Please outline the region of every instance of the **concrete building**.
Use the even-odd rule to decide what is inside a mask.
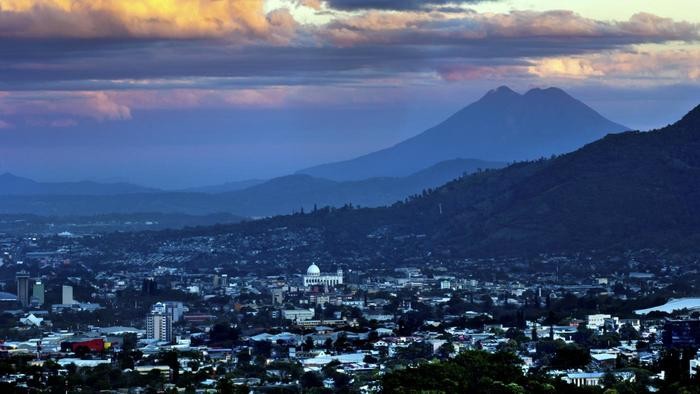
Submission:
[[[177,322],[181,320],[185,310],[184,304],[182,302],[174,301],[166,301],[164,302],[159,302],[153,305],[151,312],[153,313],[166,314],[170,315],[172,319],[172,322]]]
[[[315,313],[313,308],[308,309],[299,309],[283,310],[282,315],[284,319],[294,321],[292,322],[297,322],[314,319]]]
[[[25,271],[21,271],[16,274],[17,290],[17,299],[23,307],[28,306],[30,302],[29,287],[29,273]]]
[[[605,324],[606,319],[610,319],[612,315],[606,314],[591,314],[593,315],[588,315],[586,319],[586,324],[588,328],[597,329],[603,327]]]
[[[343,284],[343,271],[339,268],[336,273],[322,273],[319,267],[313,262],[308,268],[306,274],[303,278],[304,286],[307,287],[318,285],[334,286],[336,285]]]
[[[32,290],[32,295],[31,302],[39,306],[43,305],[45,301],[45,287],[43,283],[39,281],[38,281],[34,283]]]
[[[146,323],[147,338],[161,341],[172,342],[172,317],[170,314],[157,312],[152,312],[147,316]]]
[[[62,304],[65,305],[70,305],[76,303],[74,302],[73,293],[73,287],[68,285],[63,285],[62,288]]]

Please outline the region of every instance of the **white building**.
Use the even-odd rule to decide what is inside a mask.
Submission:
[[[173,322],[177,322],[181,320],[186,308],[182,302],[174,301],[166,301],[164,302],[159,302],[153,305],[151,312],[156,313],[167,314],[171,316]]]
[[[612,319],[612,316],[608,314],[595,314],[591,315],[587,315],[586,324],[588,328],[595,329],[599,329],[605,326],[606,320]]]
[[[322,285],[333,286],[343,284],[343,271],[339,268],[336,273],[322,273],[319,267],[314,263],[312,263],[307,270],[306,274],[303,278],[304,286],[308,287],[316,285]]]
[[[73,291],[73,287],[68,285],[63,285],[62,288],[62,303],[63,305],[67,305],[74,304]]]
[[[284,319],[289,320],[296,322],[304,321],[313,319],[315,315],[315,312],[313,308],[308,309],[299,309],[283,310],[282,315]]]
[[[146,323],[147,339],[155,339],[161,341],[172,342],[172,315],[167,313],[153,312],[146,317]]]
[[[695,376],[698,372],[700,369],[700,352],[699,350],[696,354],[696,358],[691,360],[690,361],[689,368],[690,366],[689,374],[691,377],[695,377]]]

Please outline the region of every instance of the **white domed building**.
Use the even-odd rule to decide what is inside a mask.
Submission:
[[[307,287],[318,285],[324,285],[333,286],[343,284],[343,273],[342,269],[338,269],[336,273],[322,273],[319,267],[313,262],[308,268],[306,273],[303,277],[304,286]]]

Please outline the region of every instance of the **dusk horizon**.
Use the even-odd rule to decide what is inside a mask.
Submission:
[[[41,2],[6,0],[0,9],[4,29],[0,34],[0,173],[8,172],[40,181],[119,180],[160,188],[175,189],[251,179],[270,179],[316,165],[348,159],[386,148],[425,131],[501,84],[522,93],[533,88],[558,87],[597,110],[608,119],[638,130],[650,130],[671,123],[693,107],[700,96],[699,17],[680,11],[684,2],[640,2],[638,7],[612,6],[591,2],[563,7],[556,2],[484,1],[371,2],[281,0],[207,3],[193,0],[166,7],[145,0],[142,7],[128,7],[107,0],[88,5],[59,0]]]

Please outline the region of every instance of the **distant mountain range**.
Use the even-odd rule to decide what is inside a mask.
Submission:
[[[221,193],[237,191],[246,189],[266,182],[266,180],[260,179],[251,179],[247,180],[228,182],[221,184],[187,188],[178,191],[184,192],[205,193]]]
[[[391,147],[350,160],[317,166],[300,171],[300,174],[341,181],[390,176],[405,176],[442,161],[458,157],[464,157],[496,161],[511,161],[533,159],[569,152],[610,133],[625,131],[627,127],[610,121],[583,103],[557,88],[533,89],[522,95],[504,86],[489,92],[482,98],[459,111],[440,124],[416,136]]]
[[[522,158],[546,156],[572,150],[609,132],[625,130],[624,126],[609,121],[584,104],[559,89],[533,89],[521,95],[504,86],[488,93],[480,100],[468,106],[433,128],[393,147],[349,161],[321,166],[270,180],[251,180],[176,191],[166,191],[124,183],[70,182],[56,183],[42,183],[8,174],[0,175],[0,214],[27,214],[57,216],[72,216],[145,213],[157,212],[170,214],[207,215],[225,213],[246,217],[263,217],[311,210],[315,207],[350,205],[368,207],[389,205],[417,194],[429,194],[427,189],[435,188],[463,175],[506,166],[504,162]],[[490,196],[482,203],[489,205],[508,196],[509,190],[502,189],[503,194]],[[482,195],[471,190],[460,201],[467,202]],[[476,159],[455,159],[461,157],[497,158],[499,162]],[[489,187],[499,187],[499,182],[489,181]],[[513,171],[523,165],[517,165],[506,171]],[[486,176],[491,171],[475,177]]]
[[[421,238],[412,238],[412,246],[421,244],[429,250],[454,256],[541,252],[612,249],[623,250],[652,247],[696,251],[700,238],[700,105],[675,124],[649,132],[632,131],[608,136],[568,154],[553,158],[514,164],[506,168],[481,172],[450,182],[428,194],[385,208],[324,211],[311,215],[294,215],[245,224],[237,231],[250,231],[271,226],[317,227],[324,229],[324,237],[351,250],[363,243],[369,234],[381,234],[388,239],[397,239],[410,234],[422,234]]]
[[[55,193],[61,189],[49,184],[42,184],[11,175],[0,179],[0,214],[30,213],[37,215],[93,215],[115,213],[146,213],[153,212],[204,215],[222,212],[251,217],[285,214],[303,209],[310,210],[315,206],[341,206],[347,204],[374,206],[390,204],[427,189],[439,186],[450,180],[479,170],[504,167],[505,163],[489,162],[465,159],[455,159],[446,161],[406,177],[396,178],[378,178],[349,182],[339,182],[302,175],[292,175],[261,182],[253,182],[251,186],[234,191],[216,192],[216,190],[231,190],[232,184],[198,189],[203,191],[171,192],[148,189],[138,193],[139,187],[123,188],[124,192],[111,194],[103,192],[114,186],[89,183],[92,188],[81,194],[73,192],[78,188],[62,186],[67,192],[63,194]],[[32,189],[13,187],[19,178],[24,183],[35,185]],[[31,190],[31,193],[20,194],[20,190]]]
[[[0,196],[5,195],[85,195],[91,196],[157,192],[158,189],[150,188],[127,183],[102,183],[91,181],[69,182],[39,182],[26,178],[21,177],[8,173],[0,174]]]

